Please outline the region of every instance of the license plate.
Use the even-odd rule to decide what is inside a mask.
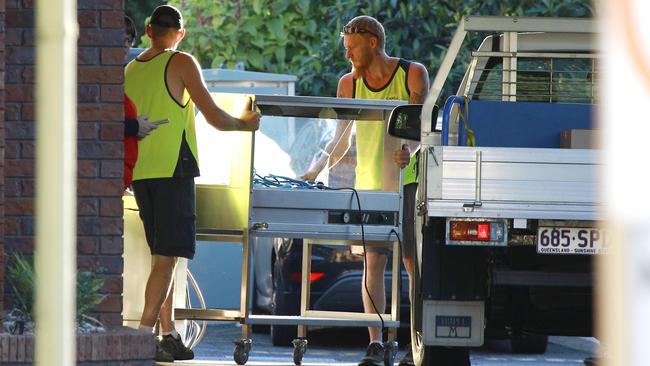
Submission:
[[[606,230],[599,228],[579,228],[557,227],[539,227],[537,235],[537,252],[540,254],[578,254],[593,255],[605,253],[606,248]]]

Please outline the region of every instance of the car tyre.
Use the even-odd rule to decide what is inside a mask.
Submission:
[[[279,280],[278,268],[274,268],[273,292],[272,297],[272,315],[299,315],[299,309],[300,299],[298,295],[290,295],[283,291],[282,286]],[[283,346],[287,347],[292,346],[292,341],[297,338],[297,326],[285,325],[270,325],[270,333],[271,341],[274,346]]]

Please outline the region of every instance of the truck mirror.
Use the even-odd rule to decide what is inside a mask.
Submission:
[[[420,117],[423,105],[421,104],[409,104],[397,106],[393,109],[389,117],[388,130],[389,135],[405,139],[419,141],[420,139],[421,122]]]

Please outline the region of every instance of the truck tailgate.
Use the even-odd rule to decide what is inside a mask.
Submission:
[[[430,148],[426,158],[427,170],[427,207],[429,216],[448,217],[487,217],[547,219],[600,220],[600,206],[597,195],[598,154],[599,150],[539,148],[517,148],[436,146]]]

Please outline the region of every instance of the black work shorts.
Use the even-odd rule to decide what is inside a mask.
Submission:
[[[196,213],[194,177],[187,178],[164,178],[137,180],[132,183],[133,190],[139,210],[139,215],[143,222],[147,241],[152,255],[159,255],[173,257],[181,257],[192,259],[195,253],[195,231]]]

